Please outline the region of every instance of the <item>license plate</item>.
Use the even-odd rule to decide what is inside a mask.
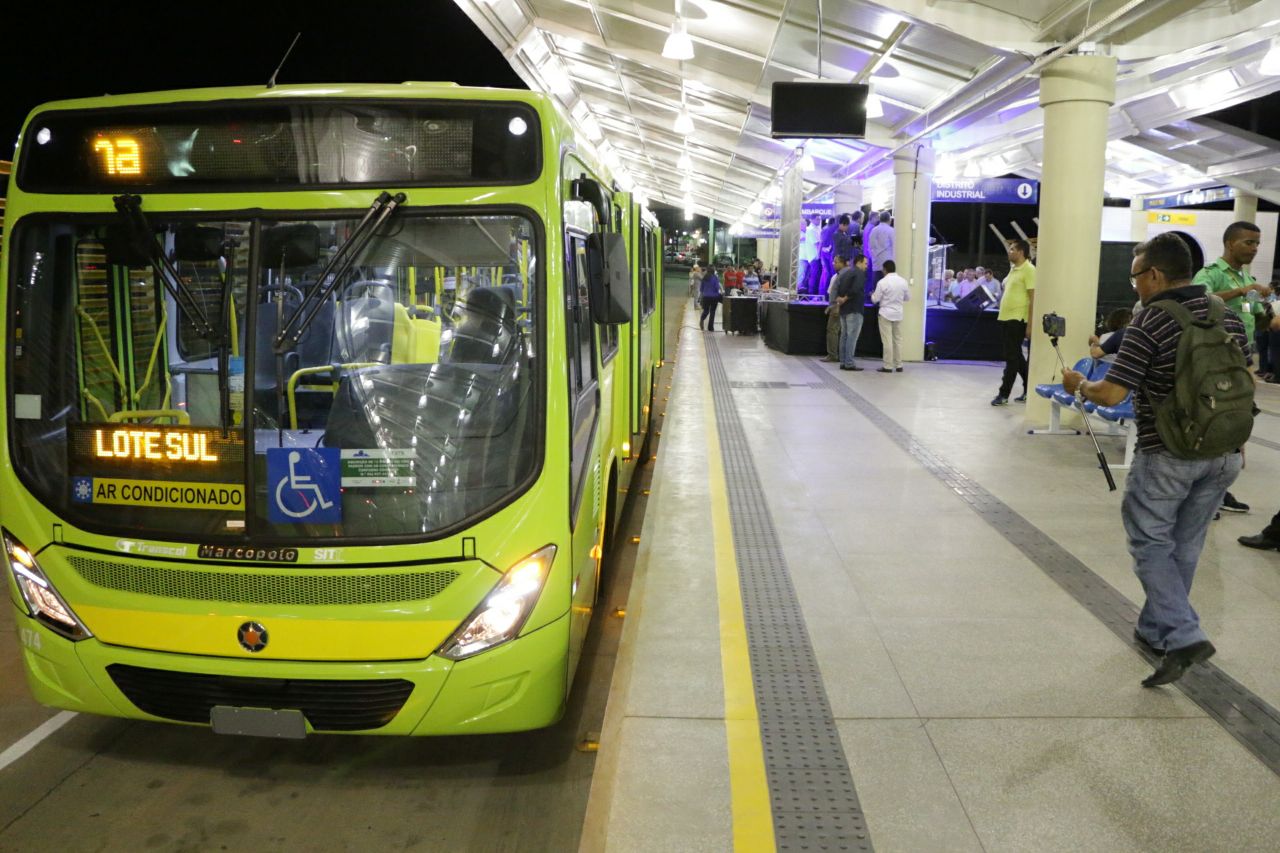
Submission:
[[[214,733],[219,734],[296,739],[303,739],[307,736],[306,719],[300,710],[261,709],[226,706],[215,706],[211,709],[210,722]]]

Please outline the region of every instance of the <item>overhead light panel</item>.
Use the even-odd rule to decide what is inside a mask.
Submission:
[[[691,158],[687,150],[681,152],[677,165],[678,170],[685,172],[691,172],[693,167]]]
[[[1261,61],[1257,69],[1259,74],[1266,76],[1275,76],[1280,75],[1280,38],[1272,41],[1270,48]]]
[[[801,154],[799,165],[802,172],[810,172],[816,170],[816,164],[812,155],[803,147],[799,149]]]
[[[690,192],[692,189],[692,180],[690,175],[686,173],[683,176],[680,187],[683,192]]]

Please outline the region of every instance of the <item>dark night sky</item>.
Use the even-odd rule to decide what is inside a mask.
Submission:
[[[303,34],[277,82],[353,82],[450,81],[468,85],[526,88],[496,49],[451,0],[381,0],[341,3],[328,0],[297,2],[222,0],[218,3],[118,4],[108,7],[52,2],[24,4],[22,23],[12,16],[0,30],[1,63],[0,159],[10,159],[22,122],[33,107],[50,100],[114,93],[228,85],[265,84],[297,31]]]

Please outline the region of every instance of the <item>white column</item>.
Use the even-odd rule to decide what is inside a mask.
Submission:
[[[893,213],[894,217],[894,259],[898,274],[907,280],[910,287],[910,300],[906,303],[902,325],[902,353],[905,361],[919,361],[923,359],[925,336],[925,311],[927,280],[927,259],[930,230],[930,185],[934,170],[934,152],[927,143],[908,146],[894,154],[895,187]]]
[[[864,200],[860,183],[849,181],[837,187],[834,192],[835,207],[837,214],[850,214],[859,209]]]
[[[1068,335],[1060,341],[1061,354],[1068,366],[1088,353],[1087,337],[1092,333],[1096,314],[1098,268],[1109,108],[1115,101],[1116,59],[1108,56],[1068,55],[1047,66],[1041,77],[1040,103],[1044,110],[1044,151],[1040,199],[1037,276],[1032,316],[1028,318],[1032,337],[1028,386],[1054,381],[1058,374],[1058,362],[1049,340],[1041,330],[1041,316],[1052,311],[1066,318]],[[1028,396],[1026,418],[1033,423],[1047,423],[1049,416],[1049,401],[1033,393]]]
[[[1241,192],[1234,198],[1233,214],[1236,221],[1246,221],[1256,224],[1258,201],[1258,197],[1253,195]]]

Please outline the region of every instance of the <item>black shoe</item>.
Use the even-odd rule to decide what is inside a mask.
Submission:
[[[840,360],[838,358],[834,358],[830,356],[825,356],[821,358],[821,362],[836,362]]]
[[[847,366],[841,365],[840,369],[848,371],[863,371],[864,369],[860,367],[854,366]]]
[[[1183,647],[1167,651],[1152,675],[1142,681],[1143,687],[1154,687],[1172,683],[1180,679],[1192,665],[1205,662],[1215,654],[1216,650],[1212,643],[1206,640]]]
[[[1002,406],[1007,404],[1009,398],[1002,396],[998,395],[991,400],[991,406]]]
[[[891,369],[881,367],[883,368],[878,369],[877,372],[886,373],[891,373],[895,372]]]
[[[1014,398],[1014,402],[1021,403],[1026,403],[1027,397],[1025,390],[1020,396]]]
[[[1246,547],[1265,550],[1280,550],[1280,542],[1268,536],[1263,532],[1256,535],[1238,537],[1238,543]]]
[[[1248,512],[1250,508],[1249,505],[1239,501],[1228,491],[1224,497],[1220,506],[1220,510],[1229,512],[1244,513]]]
[[[901,367],[897,367],[896,369],[895,367],[895,372],[903,372],[903,368]]]
[[[1165,651],[1154,646],[1141,635],[1135,627],[1133,634],[1134,639],[1140,648],[1149,654],[1158,657],[1164,657]]]
[[[1215,511],[1215,513],[1212,519],[1213,521],[1220,520],[1221,518],[1221,512],[1219,511]]]

